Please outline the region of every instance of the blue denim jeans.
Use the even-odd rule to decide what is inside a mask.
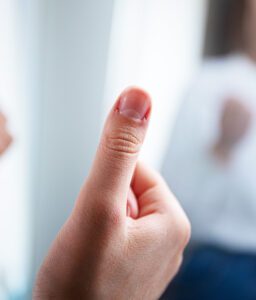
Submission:
[[[256,255],[229,252],[215,247],[206,246],[195,249],[185,258],[183,266],[180,272],[171,284],[161,299],[169,300],[256,300]]]

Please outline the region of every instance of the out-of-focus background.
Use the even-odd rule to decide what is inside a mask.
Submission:
[[[190,125],[189,112],[182,117],[183,100],[187,97],[189,91],[201,87],[205,89],[194,96],[207,101],[207,88],[211,88],[218,76],[217,70],[209,73],[207,82],[194,83],[199,73],[204,78],[202,65],[208,54],[214,55],[216,44],[222,45],[221,38],[214,40],[212,27],[219,24],[225,32],[228,25],[220,22],[221,13],[228,9],[221,3],[218,9],[207,0],[139,0],[72,0],[0,0],[0,109],[7,116],[9,129],[14,139],[13,145],[0,160],[0,299],[30,299],[35,274],[53,239],[70,212],[83,181],[90,167],[104,119],[114,100],[123,89],[131,85],[141,86],[149,92],[153,99],[153,113],[152,120],[141,158],[156,168],[163,171],[174,190],[186,202],[188,193],[196,197],[198,192],[194,188],[206,175],[194,165],[188,171],[178,165],[176,175],[170,171],[178,153],[185,153],[177,148],[189,150],[189,145],[201,142],[189,132],[181,130],[174,153],[170,149],[170,142],[175,135],[177,122]],[[191,121],[193,132],[201,128],[200,120]],[[216,184],[209,187],[208,194],[216,190],[218,179],[211,178]],[[197,111],[202,110],[201,102],[189,104]],[[206,115],[201,116],[211,124],[216,120]],[[184,177],[182,172],[193,177],[193,169],[198,180]],[[212,98],[220,97],[216,90],[210,92]],[[197,224],[197,217],[191,212],[192,222]],[[197,159],[191,151],[190,159],[196,163]],[[210,68],[222,63],[218,59]],[[199,211],[202,203],[197,204],[193,204]],[[185,209],[190,213],[191,202]],[[222,97],[236,97],[231,93]],[[216,145],[216,158],[220,149]],[[214,142],[215,133],[210,132]],[[189,184],[183,184],[183,177]],[[182,156],[179,161],[185,163]],[[217,109],[219,116],[222,111]],[[239,238],[235,237],[238,245]],[[184,193],[179,190],[186,189]]]

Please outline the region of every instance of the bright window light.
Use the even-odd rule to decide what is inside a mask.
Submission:
[[[26,123],[28,108],[26,102],[23,98],[23,83],[24,73],[21,69],[21,52],[22,33],[17,12],[17,1],[11,0],[0,0],[0,103],[0,108],[8,118],[9,128],[14,138],[14,142],[11,148],[4,156],[0,158],[0,238],[1,242],[0,251],[0,298],[4,300],[12,294],[22,293],[27,284],[28,274],[28,241],[29,237],[28,224],[28,195],[27,191],[28,169],[28,143]]]
[[[207,0],[183,0],[179,1],[171,0],[117,0],[115,4],[107,78],[106,91],[106,111],[120,91],[127,86],[134,85],[143,87],[150,93],[153,99],[153,113],[150,129],[142,155],[143,159],[155,167],[159,168],[161,164],[169,138],[170,132],[174,122],[179,103],[182,98],[189,81],[200,60],[201,49]]]

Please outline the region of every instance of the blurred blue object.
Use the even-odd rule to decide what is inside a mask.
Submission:
[[[162,300],[166,300],[170,299],[175,300],[256,300],[256,255],[231,252],[210,246],[205,246],[193,250],[186,259],[181,271],[174,281],[170,286],[162,298]]]

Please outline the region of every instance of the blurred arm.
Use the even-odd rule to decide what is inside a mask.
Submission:
[[[221,119],[220,120],[220,131],[219,138],[213,146],[213,154],[220,162],[224,164],[230,161],[232,153],[236,147],[246,135],[250,128],[252,116],[248,108],[240,101],[232,98],[224,102]]]

